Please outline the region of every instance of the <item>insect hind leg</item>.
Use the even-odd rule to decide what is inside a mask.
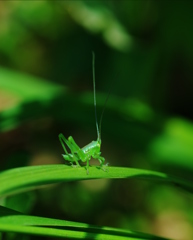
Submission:
[[[65,151],[66,155],[69,155],[69,153],[68,153],[64,144],[65,143],[69,148],[70,149],[71,149],[69,145],[68,141],[61,132],[59,135],[60,136],[58,136],[63,149]]]
[[[65,150],[66,155],[62,155],[65,160],[70,162],[73,167],[80,166],[79,162],[78,164],[78,160],[79,160],[74,151],[73,148],[72,144],[66,139],[62,133],[59,134],[59,139],[63,148],[64,152]],[[68,153],[64,144],[65,143],[71,151],[71,154]],[[76,165],[73,165],[73,162],[76,162]]]

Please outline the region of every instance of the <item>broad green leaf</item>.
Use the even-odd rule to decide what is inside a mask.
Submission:
[[[89,169],[89,174],[86,173],[85,167],[74,168],[70,166],[64,165],[44,165],[42,166],[38,166],[22,167],[4,171],[0,173],[0,183],[1,181],[0,190],[0,196],[5,196],[28,190],[39,187],[45,184],[49,184],[53,183],[75,181],[80,180],[109,178],[107,179],[120,178],[127,178],[144,179],[149,180],[154,182],[156,181],[169,183],[174,184],[180,187],[189,191],[193,192],[193,185],[191,182],[162,173],[148,170],[136,169],[132,168],[116,167],[108,167],[108,172],[104,171],[98,167],[92,165]]]
[[[49,108],[52,102],[61,92],[65,92],[65,88],[53,83],[44,80],[40,78],[36,77],[10,70],[0,67],[0,92],[1,98],[5,99],[3,104],[0,109],[0,131],[9,130],[15,128],[21,124],[25,120],[30,120],[34,118],[34,117],[38,117],[46,114],[47,109]]]

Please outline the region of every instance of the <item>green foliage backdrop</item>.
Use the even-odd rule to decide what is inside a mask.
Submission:
[[[0,150],[1,156],[0,167],[1,171],[19,167],[54,164],[64,164],[62,157],[63,151],[57,136],[61,131],[66,138],[71,135],[81,148],[96,138],[96,134],[93,101],[92,74],[92,50],[96,56],[96,78],[97,112],[99,118],[110,88],[111,91],[102,122],[102,154],[110,166],[129,167],[163,172],[167,174],[193,181],[193,113],[192,109],[193,97],[193,52],[192,11],[193,3],[189,1],[155,1],[151,0],[105,1],[38,1],[0,1]],[[193,239],[193,207],[191,195],[173,186],[158,185],[153,180],[149,182],[127,179],[118,180],[101,179],[62,183],[0,199],[1,205],[26,214],[118,228],[135,230],[169,238],[182,240]],[[5,239],[17,239],[18,235],[7,235]],[[18,239],[37,239],[37,237],[23,236]],[[91,165],[96,165],[97,161],[91,159]]]

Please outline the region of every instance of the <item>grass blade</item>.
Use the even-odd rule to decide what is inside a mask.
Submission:
[[[109,172],[105,172],[97,167],[93,166],[89,168],[89,174],[86,174],[86,171],[84,167],[74,168],[70,166],[64,165],[60,165],[48,165],[38,166],[22,167],[4,171],[0,173],[0,196],[5,196],[28,190],[39,187],[43,185],[48,184],[62,182],[67,182],[80,180],[93,179],[102,179],[107,178],[112,179],[119,178],[129,178],[142,179],[159,182],[163,182],[173,184],[184,189],[188,191],[193,192],[193,183],[186,180],[171,176],[167,175],[167,174],[154,171],[138,169],[131,168],[117,167],[108,167]]]

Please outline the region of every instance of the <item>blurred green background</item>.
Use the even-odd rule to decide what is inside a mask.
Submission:
[[[63,163],[62,155],[63,151],[57,136],[61,131],[67,139],[71,134],[80,148],[97,138],[94,114],[92,78],[92,50],[96,56],[96,86],[98,119],[100,117],[109,89],[111,89],[102,124],[102,155],[111,166],[122,166],[156,170],[193,180],[193,113],[192,109],[193,97],[193,29],[192,1],[153,1],[147,0],[109,1],[0,1],[0,149],[1,157],[0,166],[1,170],[22,166]],[[154,183],[132,180],[93,180],[88,181],[56,185],[8,198],[5,205],[29,214],[136,230],[182,240],[193,239],[193,198],[175,187],[158,185]],[[12,234],[9,239],[16,239]],[[98,161],[90,161],[94,165]]]

